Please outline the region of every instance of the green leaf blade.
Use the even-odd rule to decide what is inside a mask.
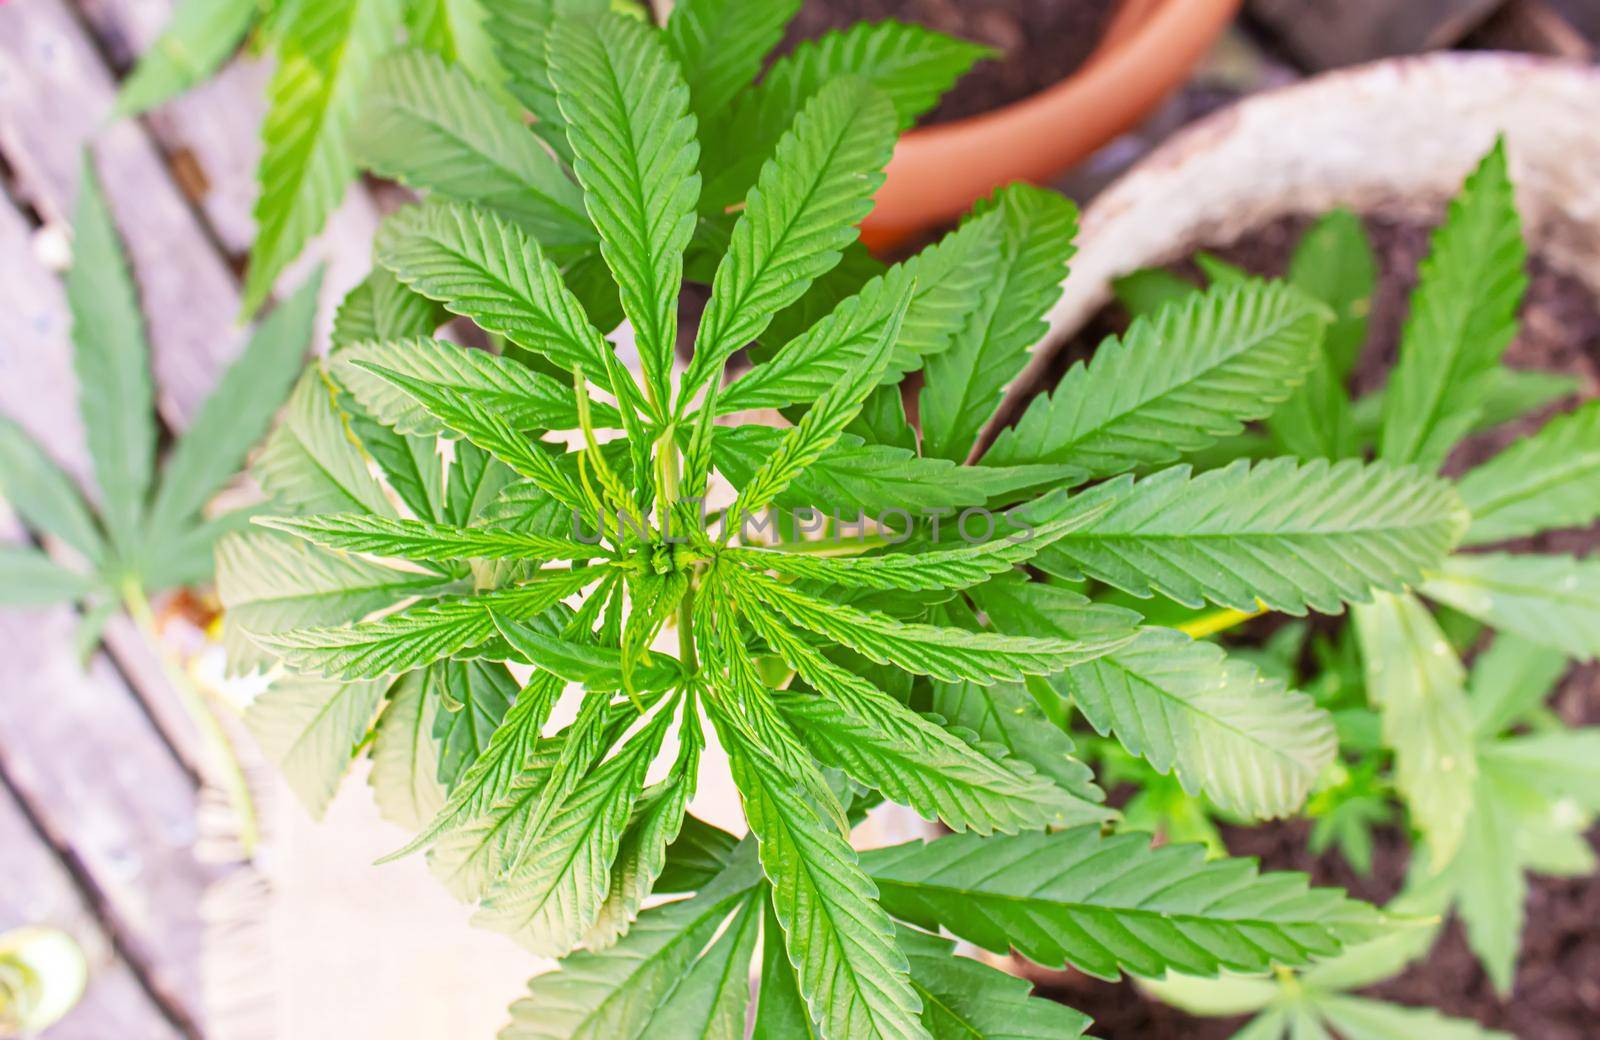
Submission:
[[[931,356],[928,363],[920,410],[925,454],[964,462],[999,404],[1003,390],[1024,368],[1030,348],[1046,333],[1043,316],[1059,297],[1077,228],[1077,207],[1065,198],[1041,189],[1016,184],[999,192],[976,212],[992,208],[1000,214],[1002,233],[999,253],[978,293],[979,304],[956,335],[950,348]]]
[[[87,155],[82,166],[78,203],[74,216],[74,259],[66,277],[66,297],[72,319],[73,359],[86,438],[101,494],[101,507],[111,539],[125,555],[136,552],[146,519],[146,497],[154,475],[157,434],[149,349],[137,292],[106,197]]]
[[[700,187],[694,117],[689,113],[688,89],[659,36],[643,23],[612,14],[594,19],[558,18],[549,38],[550,76],[556,89],[589,215],[600,235],[602,253],[620,288],[623,308],[634,327],[648,392],[658,410],[667,408],[677,330],[677,296],[682,277],[683,253],[693,232]]]
[[[1380,913],[1333,890],[1309,888],[1302,874],[1257,874],[1252,860],[1205,860],[1201,846],[1148,847],[1148,837],[1136,832],[1104,837],[1092,826],[1053,833],[986,838],[959,834],[928,843],[915,842],[862,854],[863,866],[879,887],[884,905],[897,916],[927,928],[943,925],[959,937],[998,954],[1013,948],[1043,966],[1069,965],[1098,977],[1115,979],[1121,971],[1159,978],[1169,970],[1211,975],[1220,970],[1263,971],[1273,963],[1301,965],[1377,935],[1386,922]]]
[[[244,290],[243,313],[252,314],[269,296],[277,277],[324,224],[356,174],[350,135],[359,114],[360,96],[378,58],[392,46],[402,20],[401,5],[393,0],[329,0],[292,6],[278,37],[278,66],[269,89],[269,109],[262,128],[263,151],[257,178],[261,190],[254,211],[258,228]]]
[[[840,80],[822,89],[806,104],[764,168],[733,231],[732,240],[714,279],[712,293],[696,337],[695,356],[684,379],[685,395],[719,375],[723,364],[735,351],[761,336],[774,314],[798,300],[815,279],[837,264],[844,249],[857,239],[855,227],[869,210],[892,150],[895,134],[893,109],[887,99],[861,80]]]
[[[1469,177],[1432,240],[1432,253],[1420,266],[1419,281],[1402,334],[1399,357],[1385,390],[1379,455],[1387,460],[1432,469],[1441,464],[1457,440],[1470,430],[1481,410],[1490,376],[1515,332],[1515,315],[1528,280],[1523,269],[1527,256],[1509,174],[1506,147],[1502,139]]]
[[[1271,459],[1252,465],[1245,461],[1192,477],[1188,466],[1173,467],[1134,483],[1126,478],[1109,481],[1070,499],[1056,497],[1027,510],[1034,522],[1043,522],[1074,508],[1112,506],[1035,556],[1036,566],[1069,579],[1086,574],[1142,597],[1158,592],[1194,608],[1208,600],[1237,610],[1255,610],[1258,604],[1299,615],[1308,609],[1337,614],[1345,602],[1366,600],[1373,588],[1394,590],[1416,580],[1454,546],[1467,520],[1458,498],[1447,484],[1406,468],[1346,461]]]
[[[1303,379],[1317,357],[1323,326],[1323,310],[1314,301],[1284,284],[1252,281],[1218,286],[1135,322],[1123,338],[1106,342],[1088,363],[1074,366],[1049,396],[1035,399],[1015,428],[1004,431],[981,460],[986,466],[1064,461],[1082,468],[1086,478],[1107,477],[1163,464],[1241,431],[1245,422],[1269,415]]]

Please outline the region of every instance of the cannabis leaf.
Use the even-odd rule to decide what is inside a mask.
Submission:
[[[1157,312],[1154,319],[1137,319],[1122,340],[1108,340],[1089,363],[1074,366],[1050,395],[1036,398],[1015,428],[1003,432],[982,461],[987,465],[1052,462],[1075,463],[1084,479],[1108,476],[1172,461],[1242,429],[1245,422],[1264,417],[1285,400],[1318,356],[1325,317],[1314,301],[1283,284],[1248,282],[1218,287]]]
[[[1473,518],[1465,540],[1469,544],[1482,544],[1535,534],[1548,529],[1584,526],[1600,514],[1600,402],[1591,402],[1572,412],[1552,419],[1535,434],[1513,444],[1510,448],[1464,475],[1456,485]]]
[[[1184,465],[1136,481],[1126,477],[1107,481],[1076,497],[1049,496],[1027,511],[1033,522],[1046,522],[1084,508],[1104,511],[1055,541],[1035,558],[1037,567],[1072,580],[1086,574],[1142,597],[1157,592],[1196,608],[1207,600],[1244,611],[1258,603],[1291,613],[1339,611],[1341,601],[1362,600],[1371,587],[1394,589],[1419,578],[1421,566],[1454,546],[1467,521],[1458,499],[1447,485],[1407,469],[1378,464],[1274,459],[1252,465],[1242,460],[1223,469],[1195,475]]]
[[[863,854],[862,863],[891,912],[925,928],[942,926],[961,938],[999,954],[1013,947],[1038,963],[1058,967],[1068,964],[1094,976],[1115,979],[1121,970],[1158,978],[1169,970],[1211,974],[1221,969],[1264,970],[1274,962],[1291,966],[1378,934],[1385,919],[1378,913],[1331,890],[1309,888],[1303,874],[1258,874],[1247,860],[1206,861],[1200,846],[1149,847],[1147,837],[1136,833],[1104,837],[1092,826],[1058,832],[987,838],[959,834],[928,843],[915,842]]]
[[[676,328],[677,292],[682,273],[682,253],[693,231],[700,183],[694,118],[688,111],[688,88],[658,35],[634,20],[613,17],[593,20],[558,19],[549,40],[550,74],[567,126],[577,177],[585,189],[584,200],[601,240],[601,251],[620,288],[623,308],[632,323],[644,368],[646,392],[657,411],[667,408]]]
[[[372,74],[376,60],[390,47],[400,27],[402,11],[398,0],[330,0],[324,3],[296,3],[287,7],[277,34],[278,65],[269,88],[269,109],[262,128],[263,152],[258,173],[261,190],[254,211],[258,227],[244,290],[244,312],[253,313],[266,299],[281,272],[322,227],[356,173],[350,136],[359,114],[360,89]]]
[[[1458,439],[1470,429],[1482,405],[1488,378],[1515,332],[1515,314],[1527,282],[1523,267],[1526,256],[1509,176],[1505,146],[1502,140],[1484,159],[1452,204],[1447,218],[1433,237],[1431,254],[1420,267],[1420,279],[1402,335],[1399,358],[1385,393],[1380,455],[1394,462],[1435,468]]]

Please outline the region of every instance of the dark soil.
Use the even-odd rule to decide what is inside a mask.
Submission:
[[[1372,988],[1367,994],[1403,1004],[1431,1006],[1529,1040],[1592,1040],[1600,1035],[1600,877],[1566,880],[1532,877],[1518,974],[1512,999],[1500,1001],[1467,946],[1458,922],[1449,923],[1429,957],[1401,976]],[[1580,393],[1541,412],[1469,438],[1448,461],[1447,471],[1460,473],[1538,429],[1550,416],[1600,394],[1600,303],[1582,284],[1534,257],[1529,264],[1530,283],[1518,335],[1505,354],[1509,366],[1572,374],[1581,381]],[[1308,822],[1286,821],[1253,828],[1225,828],[1225,839],[1232,854],[1259,857],[1265,868],[1307,871],[1316,883],[1345,888],[1357,897],[1381,904],[1394,896],[1403,884],[1409,853],[1404,837],[1393,829],[1380,835],[1372,876],[1358,877],[1338,855],[1311,857],[1306,848]],[[1109,985],[1074,975],[1054,976],[1044,988],[1053,996],[1095,1017],[1094,1034],[1109,1040],[1223,1040],[1243,1025],[1244,1019],[1198,1019],[1144,997],[1132,983]],[[1380,270],[1367,347],[1352,381],[1358,393],[1381,387],[1393,362],[1417,265],[1427,252],[1429,228],[1419,224],[1367,219]],[[1237,241],[1208,247],[1210,252],[1260,275],[1283,275],[1291,250],[1311,221],[1292,217],[1252,232]],[[1552,699],[1553,707],[1569,725],[1600,725],[1600,665],[1574,666]],[[1063,351],[1047,384],[1052,386],[1070,364],[1088,357],[1104,336],[1125,331],[1129,316],[1115,304],[1105,307]],[[1510,548],[1587,555],[1600,550],[1600,524],[1583,530],[1548,532]],[[1197,269],[1185,261],[1172,268],[1194,278]],[[1600,830],[1590,837],[1600,849]]]
[[[923,121],[927,123],[947,122],[974,116],[1031,95],[1065,78],[1085,62],[1105,31],[1116,0],[807,0],[791,26],[785,46],[863,21],[875,22],[887,19],[916,23],[991,47],[1000,53],[995,59],[979,62]]]

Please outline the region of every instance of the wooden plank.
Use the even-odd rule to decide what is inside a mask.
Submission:
[[[1309,69],[1318,70],[1359,63],[1387,56],[1415,53],[1448,47],[1458,42],[1500,7],[1503,0],[1280,0],[1248,0],[1248,14],[1275,37],[1288,52]]]
[[[114,99],[114,83],[89,38],[60,0],[33,0],[0,6],[0,146],[16,177],[15,190],[48,220],[65,222],[70,215],[84,149],[91,143],[139,283],[150,330],[162,415],[173,425],[182,425],[215,381],[218,371],[241,349],[242,337],[235,323],[239,302],[233,274],[213,247],[141,126],[129,123],[104,124]]]
[[[114,1036],[140,1040],[177,1040],[181,1036],[144,991],[125,960],[119,956],[66,868],[36,831],[9,790],[0,785],[0,878],[0,932],[24,925],[45,925],[58,928],[76,937],[90,962],[90,978],[81,1003],[48,1033],[49,1040],[105,1040]]]
[[[30,807],[52,844],[71,850],[103,901],[107,919],[162,1000],[192,1021],[200,1021],[202,925],[198,906],[213,873],[195,858],[197,794],[103,654],[81,668],[72,645],[77,616],[67,609],[0,613],[0,725],[0,766]]]
[[[269,63],[241,53],[213,78],[148,114],[144,119],[153,137],[179,171],[178,181],[200,208],[209,226],[231,257],[243,259],[254,238],[254,173],[260,150],[258,129],[271,69]],[[120,79],[156,41],[172,14],[172,0],[79,0],[78,7]]]
[[[211,873],[195,859],[197,791],[134,694],[123,683],[107,658],[98,655],[86,672],[79,664],[73,640],[77,617],[70,609],[0,613],[0,754],[7,775],[57,845],[71,849],[103,896],[114,927],[159,992],[190,1018],[199,1019],[199,902]],[[0,314],[0,409],[17,418],[76,474],[87,471],[77,422],[61,288],[32,258],[26,222],[0,198]]]

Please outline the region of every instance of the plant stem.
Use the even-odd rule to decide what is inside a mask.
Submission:
[[[669,426],[665,436],[657,442],[666,444],[658,456],[661,462],[661,478],[662,528],[664,532],[671,530],[671,513],[680,493],[680,455],[673,429]],[[695,598],[694,574],[691,570],[685,594],[678,607],[678,621],[679,659],[691,674],[697,669],[698,663],[692,636],[692,617]]]
[[[240,838],[246,859],[253,858],[259,839],[258,819],[252,794],[232,742],[208,702],[204,691],[198,687],[182,664],[169,652],[160,636],[153,610],[143,589],[133,582],[127,582],[122,590],[125,606],[152,652],[161,664],[166,678],[178,694],[183,707],[199,730],[204,747],[224,791],[239,820]]]
[[[1203,639],[1230,629],[1267,612],[1265,605],[1258,605],[1258,609],[1251,611],[1245,611],[1223,608],[1199,616],[1177,626],[1182,631],[1195,639]]]

